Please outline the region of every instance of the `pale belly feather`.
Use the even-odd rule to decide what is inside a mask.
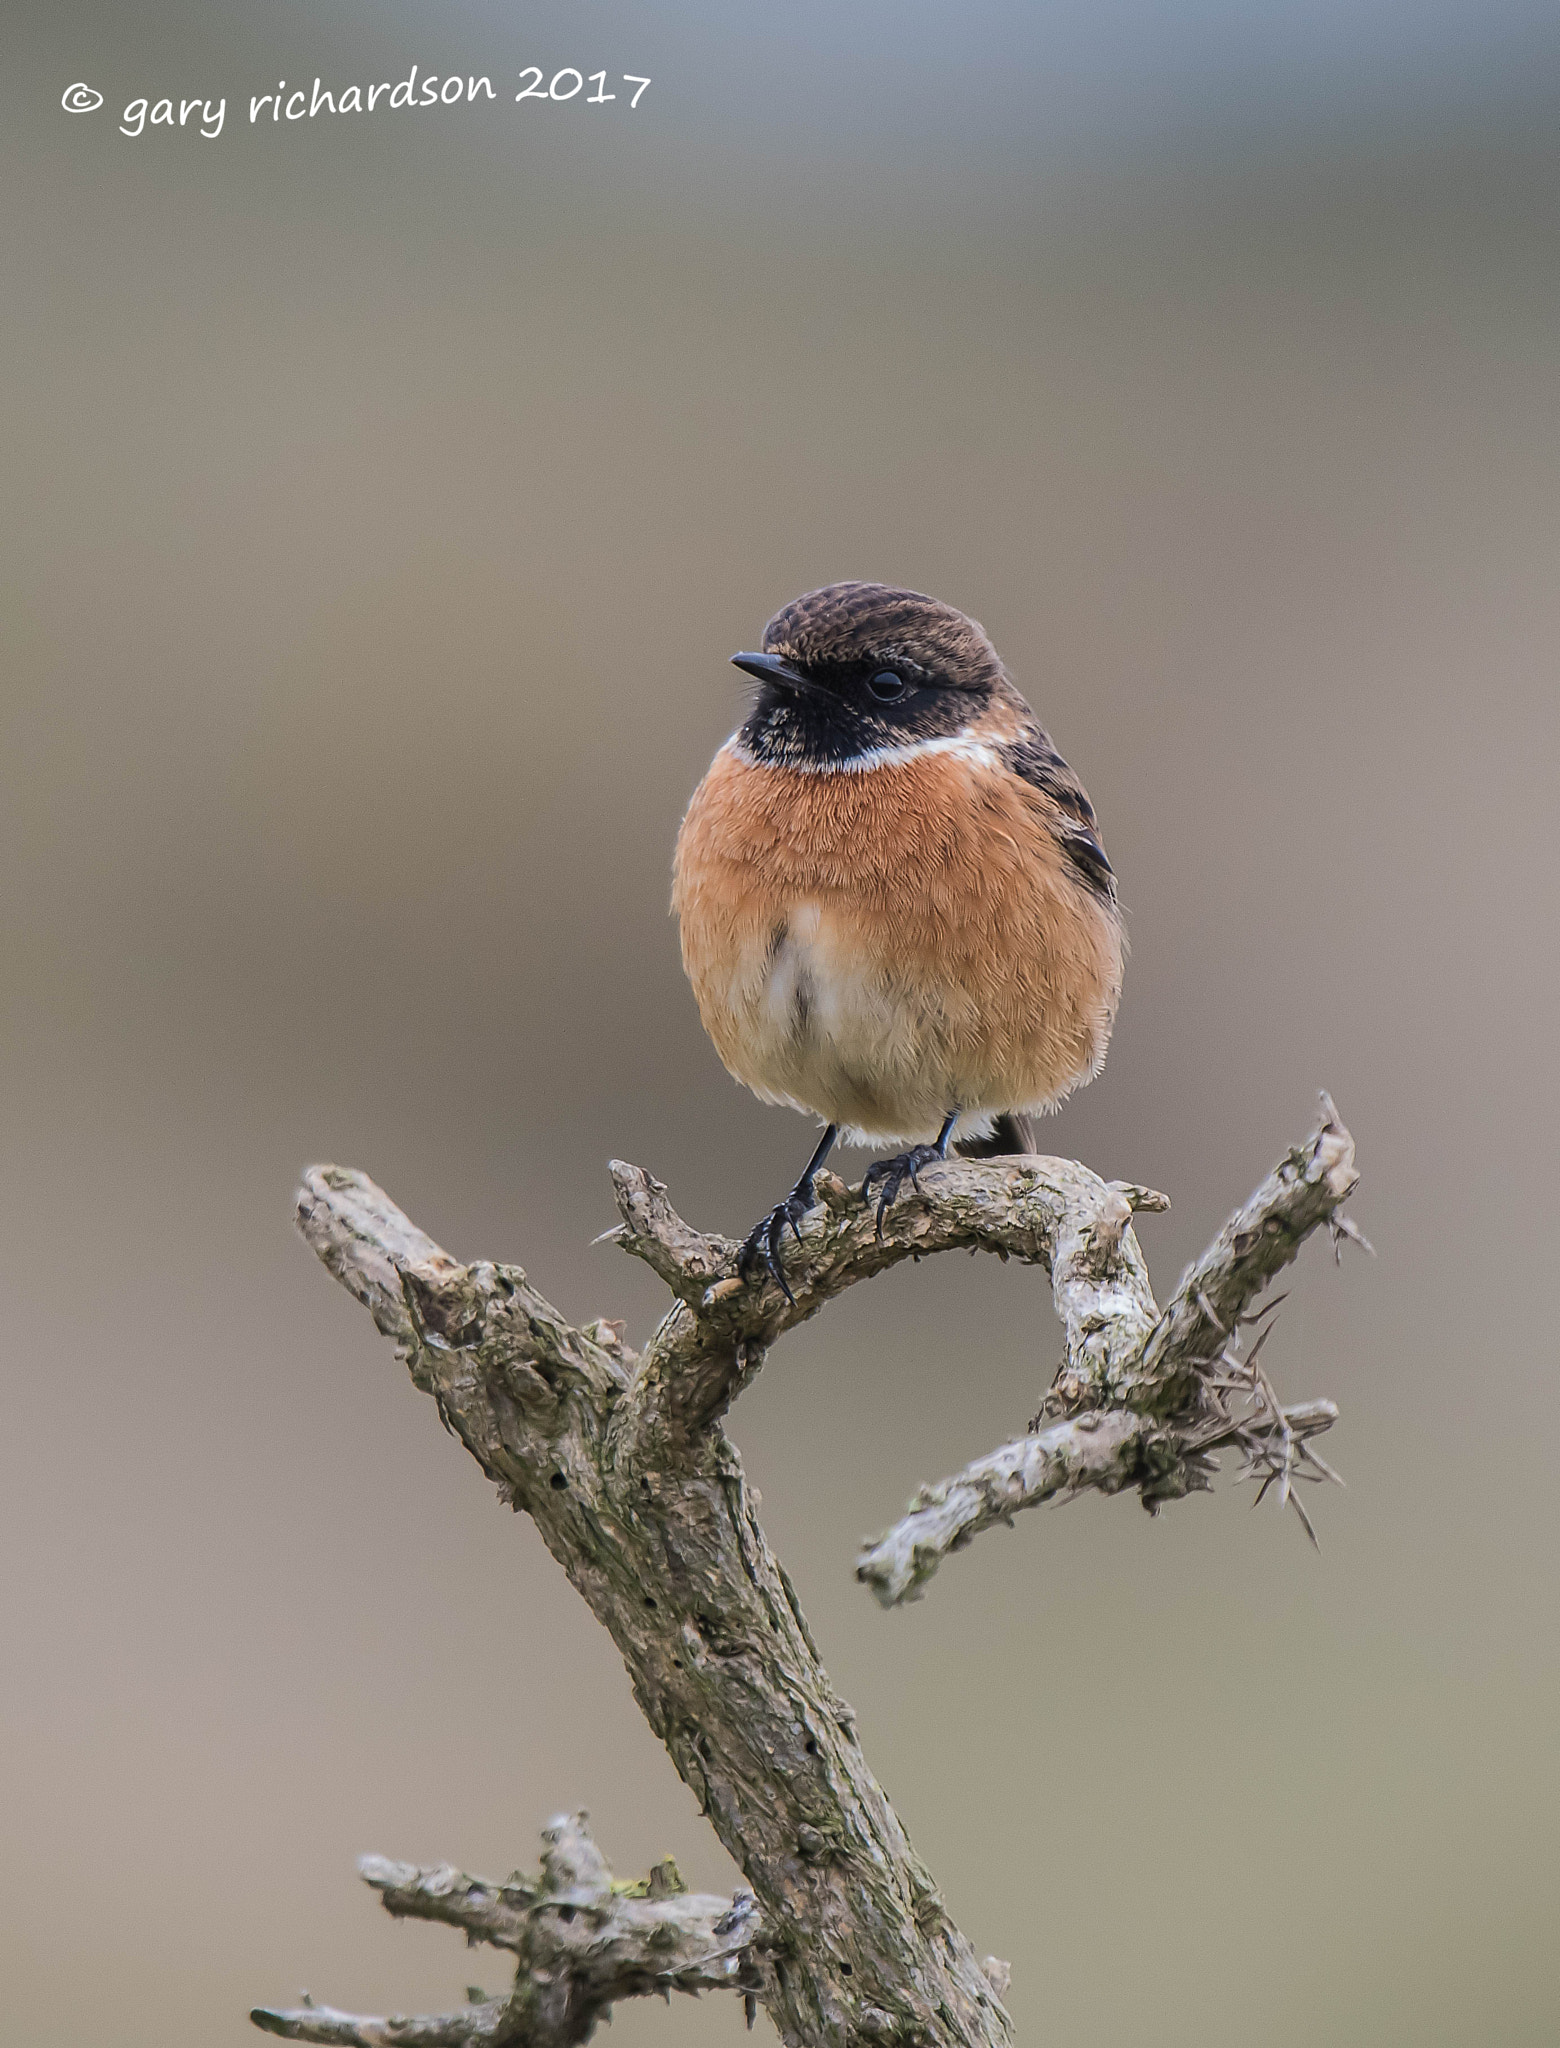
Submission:
[[[950,992],[868,960],[819,903],[799,903],[774,925],[765,939],[746,948],[728,985],[733,1070],[762,1097],[814,1112],[873,1142],[907,1141],[934,1134],[968,1076],[957,1075],[950,1057]],[[953,1007],[969,1007],[954,996]]]

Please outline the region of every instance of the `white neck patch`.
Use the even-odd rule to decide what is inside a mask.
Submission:
[[[759,759],[742,743],[740,733],[732,736],[722,749],[744,765],[761,768],[784,768],[790,771],[818,775],[859,774],[881,767],[892,767],[935,756],[947,756],[992,770],[1002,766],[998,751],[986,742],[967,735],[946,736],[874,748],[849,758],[830,762],[803,761],[772,762]]]

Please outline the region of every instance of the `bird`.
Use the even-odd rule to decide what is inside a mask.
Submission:
[[[799,1180],[743,1240],[738,1265],[745,1278],[765,1268],[794,1306],[781,1249],[819,1199],[814,1180],[837,1141],[897,1150],[868,1169],[861,1197],[877,1196],[877,1228],[919,1170],[956,1152],[977,1157],[1033,1150],[1028,1117],[1051,1109],[1101,1070],[1118,1007],[1126,948],[1116,880],[1090,798],[1009,676],[983,626],[950,605],[911,589],[847,580],[800,595],[770,618],[759,649],[729,658],[758,685],[745,721],[719,749],[683,816],[674,852],[672,901],[685,968],[704,1027],[727,1070],[761,1100],[818,1117],[825,1129]]]

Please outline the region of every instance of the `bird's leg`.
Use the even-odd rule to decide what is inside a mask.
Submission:
[[[870,1200],[873,1183],[881,1178],[882,1186],[877,1208],[877,1235],[881,1237],[886,1209],[897,1198],[907,1177],[919,1194],[918,1168],[946,1159],[952,1132],[960,1112],[956,1109],[947,1114],[934,1144],[919,1144],[896,1156],[876,1163],[868,1170],[862,1185],[863,1200]]]
[[[738,1259],[738,1273],[746,1278],[761,1262],[794,1308],[795,1299],[780,1267],[779,1256],[785,1226],[789,1224],[799,1244],[802,1240],[798,1222],[817,1204],[814,1180],[836,1141],[838,1127],[831,1122],[826,1128],[810,1160],[791,1192],[758,1223],[743,1242]]]

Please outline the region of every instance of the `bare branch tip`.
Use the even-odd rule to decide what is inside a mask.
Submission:
[[[1373,1258],[1377,1256],[1374,1246],[1351,1218],[1335,1212],[1328,1220],[1336,1258],[1341,1265],[1341,1240],[1346,1239],[1358,1245],[1365,1253]]]
[[[1359,1175],[1356,1164],[1354,1139],[1337,1115],[1336,1107],[1324,1091],[1322,1098],[1324,1121],[1313,1135],[1309,1148],[1310,1156],[1307,1179],[1322,1182],[1335,1200],[1341,1202],[1358,1185]]]
[[[509,2001],[493,2000],[451,2013],[411,2017],[359,2015],[311,2004],[295,2009],[252,2008],[250,2016],[255,2027],[291,2040],[328,2044],[332,2048],[394,2048],[397,2043],[415,2043],[417,2048],[464,2048],[467,2043],[496,2041]]]

